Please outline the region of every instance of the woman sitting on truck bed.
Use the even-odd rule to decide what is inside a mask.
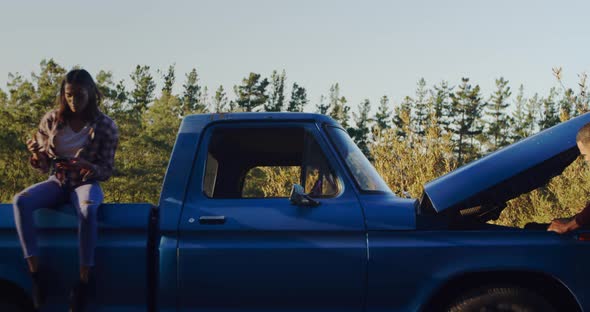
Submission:
[[[118,131],[114,122],[99,110],[98,106],[102,96],[90,74],[85,69],[76,69],[68,72],[61,84],[60,92],[57,98],[57,108],[46,113],[40,122],[39,127],[33,138],[27,141],[28,148],[32,154],[29,160],[31,165],[43,173],[49,173],[48,180],[31,186],[15,196],[13,202],[15,222],[21,245],[31,274],[33,285],[33,302],[38,309],[43,303],[45,295],[45,288],[42,282],[43,266],[39,266],[37,240],[32,212],[39,208],[52,208],[67,202],[73,203],[77,211],[79,228],[80,279],[71,291],[71,310],[78,311],[83,309],[89,289],[89,278],[90,268],[94,266],[94,254],[97,238],[97,210],[103,200],[103,193],[99,182],[109,179],[113,171],[114,157],[118,142]]]

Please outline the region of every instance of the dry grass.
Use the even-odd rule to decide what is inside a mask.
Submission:
[[[517,226],[521,227],[528,222],[548,223],[555,218],[567,217],[572,216],[579,212],[585,205],[590,195],[590,171],[582,159],[578,159],[572,164],[560,175],[552,179],[546,186],[539,188],[512,200],[507,203],[507,207],[497,221],[498,224]]]
[[[393,129],[382,132],[371,146],[373,164],[394,193],[400,196],[406,191],[413,197],[419,197],[423,190],[424,183],[453,170],[457,166],[453,156],[452,145],[449,137],[441,134],[435,129],[431,127],[423,138],[410,132],[403,140],[398,139]]]

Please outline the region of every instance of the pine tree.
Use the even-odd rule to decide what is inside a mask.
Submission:
[[[415,125],[414,129],[418,135],[424,135],[426,130],[430,114],[429,109],[429,103],[427,95],[426,82],[424,78],[422,78],[417,82],[416,97],[414,103],[414,121]]]
[[[238,106],[236,102],[237,101],[231,100],[230,99],[229,106],[229,112],[237,112],[238,110]]]
[[[108,115],[112,115],[113,111],[114,99],[116,95],[115,87],[113,81],[112,72],[108,71],[100,70],[96,76],[96,81],[97,87],[103,96],[102,107]]]
[[[327,115],[330,110],[331,107],[329,101],[326,105],[325,96],[323,95],[321,95],[318,103],[316,106],[316,113]]]
[[[113,76],[112,72],[110,71],[99,70],[98,74],[96,76],[96,83],[97,87],[101,93],[105,98],[110,98],[113,96],[114,90],[113,92],[114,87]]]
[[[129,97],[129,93],[126,89],[124,80],[121,80],[115,84],[113,80],[112,72],[100,70],[96,77],[97,86],[103,97],[103,101],[102,105],[108,115],[117,115],[122,114],[133,109],[128,106]]]
[[[304,108],[307,104],[308,102],[306,90],[304,87],[300,86],[296,83],[293,83],[292,92],[291,91],[291,96],[287,110],[287,111],[292,112],[303,112]]]
[[[7,93],[0,88],[0,143],[3,146],[9,146],[4,144],[9,143],[7,141],[9,129],[8,123],[11,123],[13,118],[8,103],[8,97]]]
[[[356,127],[348,129],[349,133],[361,151],[368,157],[370,157],[370,152],[368,147],[369,143],[370,123],[371,121],[369,117],[370,107],[370,102],[367,98],[361,102],[358,108],[359,110],[358,114],[353,113],[354,122]]]
[[[222,85],[220,85],[216,91],[215,95],[213,99],[213,103],[212,112],[218,113],[225,112],[227,108],[226,108],[228,101],[226,93]]]
[[[24,142],[38,126],[40,116],[46,111],[37,111],[33,105],[32,101],[38,98],[32,83],[18,74],[9,74],[8,89],[8,94],[0,89],[0,146],[4,147],[0,152],[0,166],[2,169],[0,172],[0,200],[9,201],[12,196],[25,187],[39,181],[39,177],[37,173],[32,170],[26,160],[30,155]]]
[[[121,151],[125,158],[125,164],[133,164],[133,167],[122,166],[121,170],[129,178],[124,192],[131,193],[137,189],[141,190],[146,189],[150,190],[157,189],[161,182],[161,178],[165,173],[170,154],[174,145],[177,132],[181,122],[180,116],[177,112],[181,111],[181,101],[178,97],[167,92],[163,92],[160,97],[154,101],[142,116],[143,131],[136,131],[131,134],[127,134],[127,139],[123,141]]]
[[[236,93],[237,97],[236,103],[243,111],[250,112],[258,108],[263,108],[263,105],[268,101],[268,96],[266,93],[266,89],[269,84],[268,80],[266,78],[262,80],[260,74],[254,73],[250,73],[248,77],[244,78],[242,82],[242,85],[234,87],[234,92]]]
[[[433,104],[434,114],[437,124],[440,130],[444,130],[447,133],[451,131],[449,130],[450,120],[453,119],[451,108],[450,95],[453,89],[448,86],[448,82],[442,81],[439,85],[435,85],[433,90],[431,92],[431,96]]]
[[[285,79],[286,75],[284,70],[279,75],[275,69],[271,76],[271,88],[269,97],[268,102],[265,106],[265,110],[269,112],[278,112],[283,111],[284,107],[285,98],[284,91],[284,87]]]
[[[560,99],[559,104],[559,118],[561,122],[569,120],[572,116],[573,112],[572,105],[573,104],[575,100],[574,91],[570,88],[569,88],[564,91],[563,97]]]
[[[32,73],[33,81],[36,85],[36,89],[35,96],[32,100],[32,105],[39,113],[34,115],[34,118],[40,118],[43,113],[55,107],[56,99],[60,89],[61,83],[66,74],[66,70],[55,62],[52,58],[48,60],[42,60],[40,64],[41,70],[39,75]]]
[[[202,112],[205,110],[205,106],[200,102],[202,98],[202,89],[199,83],[199,78],[197,72],[194,67],[186,76],[186,81],[183,85],[182,106],[183,115]]]
[[[485,113],[490,119],[486,133],[487,138],[491,145],[491,151],[495,150],[508,144],[508,140],[509,117],[506,112],[506,110],[509,106],[508,100],[511,95],[510,87],[508,85],[509,82],[502,77],[495,80],[497,89],[491,97]]]
[[[349,115],[350,108],[347,104],[347,100],[344,96],[340,96],[340,91],[339,84],[337,83],[332,85],[330,89],[329,100],[329,107],[331,107],[330,115],[333,119],[337,121],[346,129],[350,126],[348,123],[350,118]]]
[[[108,115],[120,115],[127,109],[126,104],[129,97],[127,90],[125,90],[125,83],[122,79],[115,85],[113,81],[113,73],[109,71],[100,70],[96,76],[96,85],[103,96],[102,105]]]
[[[143,115],[146,134],[149,138],[148,142],[153,142],[153,148],[157,150],[162,149],[165,156],[168,156],[172,149],[176,135],[176,130],[180,127],[181,119],[178,113],[181,109],[181,102],[179,98],[166,91],[162,93],[161,97],[155,100],[154,102]]]
[[[132,109],[135,114],[140,115],[147,110],[149,104],[153,102],[154,98],[154,92],[156,85],[154,81],[152,76],[149,71],[150,67],[146,65],[144,66],[137,65],[135,71],[131,76],[131,78],[134,83],[134,88],[131,92],[131,99]]]
[[[395,107],[394,110],[393,120],[392,121],[396,129],[396,135],[400,138],[405,138],[408,134],[405,129],[412,131],[412,104],[413,100],[410,97],[406,96],[399,106]]]
[[[556,92],[556,88],[551,88],[548,96],[542,100],[543,109],[543,113],[542,117],[539,122],[539,128],[542,130],[549,128],[559,123],[559,114],[558,116],[555,100]]]
[[[573,89],[565,87],[562,80],[562,67],[557,68],[553,68],[553,73],[562,88],[563,94],[562,98],[558,101],[559,117],[560,121],[565,121],[580,114],[580,112],[587,110],[587,105],[589,100],[587,96],[587,88],[586,83],[587,77],[586,73],[579,75],[580,81],[578,85],[580,89],[580,94],[576,95]]]
[[[34,85],[29,81],[23,78],[21,74],[17,73],[15,74],[9,73],[8,75],[9,81],[7,82],[9,97],[8,102],[8,106],[12,113],[12,117],[15,124],[21,125],[24,129],[32,129],[37,127],[40,117],[46,112],[41,110],[33,105],[33,101],[37,96]]]
[[[339,122],[345,129],[349,127],[350,113],[350,106],[347,105],[347,100],[343,95],[338,101],[338,105],[333,108],[332,112],[332,116],[336,118],[340,121]]]
[[[22,74],[16,73],[17,74],[9,73],[8,76],[9,81],[7,83],[8,89],[10,96],[9,104],[12,106],[21,106],[30,105],[30,101],[35,97],[35,88],[31,82],[23,78]]]
[[[475,138],[483,132],[481,124],[479,123],[485,104],[481,102],[480,92],[480,88],[477,84],[473,89],[469,82],[469,78],[462,78],[462,83],[459,87],[459,89],[450,95],[452,101],[451,106],[454,118],[450,128],[454,140],[458,163],[462,164],[478,156],[477,153],[478,148],[475,145]]]
[[[8,96],[1,88],[0,90],[0,108],[4,109],[3,110],[7,109],[8,103]]]
[[[112,110],[115,114],[118,113],[122,113],[128,110],[129,93],[126,89],[124,80],[120,80],[115,86],[114,90],[114,94],[112,106]]]
[[[375,129],[379,132],[383,130],[391,128],[390,122],[392,115],[392,113],[389,107],[389,98],[385,95],[380,98],[380,105],[374,119],[375,119]]]
[[[167,72],[162,76],[164,83],[162,90],[162,93],[165,93],[172,94],[172,91],[175,80],[175,67],[174,65],[170,65]]]
[[[202,89],[201,95],[199,99],[199,104],[200,106],[198,110],[194,111],[190,111],[187,113],[192,114],[206,113],[207,109],[210,105],[209,100],[208,86],[204,86]]]
[[[579,75],[580,80],[578,84],[579,88],[579,93],[576,98],[575,105],[575,112],[574,116],[580,115],[589,111],[590,101],[590,93],[588,92],[587,77],[588,77],[586,73],[583,73]]]
[[[527,101],[524,96],[524,86],[521,84],[518,90],[515,101],[515,109],[512,114],[512,126],[511,139],[513,143],[527,137],[530,135],[529,131],[530,125],[526,123],[528,122],[526,108]]]
[[[541,102],[537,93],[536,93],[527,101],[526,110],[526,123],[529,127],[527,131],[528,136],[534,134],[537,130],[537,124],[541,117]]]

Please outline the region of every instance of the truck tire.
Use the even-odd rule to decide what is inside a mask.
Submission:
[[[483,287],[460,297],[452,302],[445,310],[451,312],[470,312],[475,311],[479,312],[483,311],[488,312],[502,311],[513,312],[556,312],[557,310],[544,298],[532,291],[521,287],[503,286],[498,287]]]
[[[0,311],[5,312],[22,312],[29,311],[20,304],[15,302],[10,302],[7,300],[0,299]]]
[[[7,287],[4,285],[0,285],[0,312],[34,312],[35,310],[32,303],[29,299],[23,291],[22,293],[19,289],[12,287]]]

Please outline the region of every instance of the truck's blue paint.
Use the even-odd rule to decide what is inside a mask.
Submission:
[[[96,300],[104,309],[128,308],[140,310],[145,309],[146,279],[146,248],[148,217],[152,204],[106,204],[101,206],[98,214],[99,232],[96,253],[96,262],[101,265],[97,266],[96,284],[99,291]],[[77,238],[78,224],[75,209],[69,204],[53,209],[38,209],[34,215],[40,238],[39,242],[40,252],[52,286],[49,290],[49,305],[55,305],[56,309],[65,310],[63,306],[70,288],[78,278],[78,242]],[[13,208],[11,204],[1,204],[0,209],[0,237],[2,258],[0,267],[5,273],[0,275],[1,279],[9,281],[24,289],[30,289],[30,280],[14,226]]]
[[[369,272],[369,294],[367,311],[414,311],[421,307],[442,284],[456,276],[471,272],[502,272],[506,271],[543,273],[553,277],[575,292],[579,302],[584,304],[584,309],[588,309],[588,288],[585,277],[590,275],[590,268],[586,266],[583,259],[590,257],[590,249],[587,243],[575,240],[573,235],[559,236],[553,233],[538,231],[506,230],[508,231],[472,231],[468,233],[444,231],[407,231],[403,232],[383,231],[369,232],[370,249]]]
[[[178,245],[178,226],[180,213],[182,209],[184,198],[187,192],[188,181],[198,146],[201,132],[212,117],[205,115],[196,115],[185,118],[181,124],[165,176],[159,202],[159,208],[160,212],[159,223],[160,230],[159,259],[160,264],[158,290],[159,298],[158,302],[160,311],[175,311],[177,307],[178,277],[177,265]]]
[[[418,206],[418,201],[414,199],[400,198],[391,194],[374,194],[370,195],[364,194],[360,196],[360,201],[364,209],[367,227],[368,231],[393,230],[412,230],[416,229],[416,210]]]
[[[187,116],[182,122],[163,183],[158,207],[157,232],[148,224],[153,208],[150,204],[103,204],[99,214],[99,239],[97,251],[97,311],[355,311],[413,311],[421,309],[451,279],[470,272],[536,272],[553,278],[565,288],[583,309],[590,309],[590,301],[586,278],[590,273],[583,260],[590,257],[588,243],[577,241],[573,235],[560,236],[553,233],[506,228],[464,231],[437,230],[420,228],[417,221],[420,204],[417,200],[399,198],[390,193],[368,193],[359,191],[324,130],[326,125],[339,126],[331,119],[322,115],[298,113],[230,113]],[[333,198],[322,198],[318,207],[296,207],[283,198],[263,199],[210,199],[201,191],[210,132],[217,127],[265,127],[296,126],[306,128],[316,138],[340,180],[341,193]],[[590,119],[587,114],[501,151],[428,184],[425,190],[435,209],[441,211],[473,202],[479,194],[518,173],[518,165],[537,163],[575,147],[572,138],[579,127]],[[50,291],[48,311],[64,311],[68,289],[77,278],[77,223],[74,210],[69,204],[52,210],[40,209],[36,214],[43,260],[55,285]],[[11,204],[0,205],[0,280],[7,281],[28,292],[30,283],[14,227]],[[224,216],[225,224],[199,224],[199,217]],[[149,250],[149,233],[156,233],[154,250]],[[501,161],[500,172],[494,172],[491,159]],[[480,178],[478,169],[483,171],[495,184]],[[146,297],[149,291],[158,298],[155,302]],[[524,157],[529,150],[537,155]],[[543,148],[534,147],[542,142]]]

